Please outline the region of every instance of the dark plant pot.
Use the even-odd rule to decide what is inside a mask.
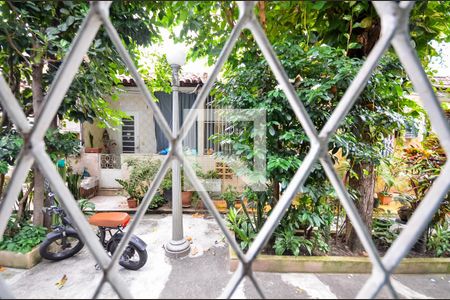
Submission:
[[[206,207],[201,199],[198,199],[196,202],[196,204],[194,206],[195,209],[206,209]]]
[[[171,189],[164,190],[163,193],[163,197],[166,201],[167,202],[171,202],[172,200],[172,189],[170,188]]]
[[[137,199],[132,198],[128,198],[127,201],[129,209],[130,208],[136,208],[137,206]]]
[[[427,230],[425,230],[418,239],[416,243],[413,245],[412,250],[423,254],[424,253],[426,252],[427,236]]]
[[[193,191],[183,191],[182,194],[182,207],[187,208],[191,206],[191,201],[193,193]]]
[[[85,149],[85,153],[100,153],[102,152],[102,148],[96,148],[86,147]]]
[[[399,208],[397,212],[399,216],[400,220],[406,223],[408,221],[412,214],[412,209],[410,207],[406,206],[403,206]]]
[[[375,198],[374,201],[374,205],[373,206],[374,208],[378,208],[380,204],[380,199],[379,198]]]

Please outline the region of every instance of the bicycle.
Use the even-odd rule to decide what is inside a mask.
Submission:
[[[66,259],[75,255],[84,247],[84,244],[66,213],[61,207],[55,205],[43,209],[45,213],[59,215],[62,224],[52,226],[53,231],[47,234],[46,238],[40,247],[40,254],[43,258],[54,261],[58,261]],[[127,225],[131,219],[129,214],[122,212],[106,212],[104,213],[96,213],[89,218],[89,223],[98,227],[97,235],[102,245],[109,255],[113,255],[124,234],[123,230]],[[127,269],[133,270],[137,270],[144,266],[148,258],[146,247],[146,243],[137,236],[132,235],[129,243],[119,261],[120,265]],[[54,194],[50,193],[49,196],[54,198]]]

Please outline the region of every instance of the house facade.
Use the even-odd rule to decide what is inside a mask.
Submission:
[[[147,104],[143,95],[132,79],[122,77],[123,91],[115,101],[108,99],[112,108],[119,109],[131,117],[123,119],[123,125],[115,128],[101,128],[97,122],[91,124],[86,122],[81,125],[81,139],[84,146],[80,159],[73,163],[75,169],[80,172],[86,169],[90,175],[99,178],[99,189],[117,189],[121,187],[115,179],[123,179],[128,177],[129,173],[125,163],[128,158],[148,158],[163,159],[168,150],[169,144],[155,120],[152,110]],[[230,169],[216,159],[213,155],[220,145],[210,142],[209,137],[223,129],[223,124],[214,121],[208,120],[208,116],[202,116],[200,122],[196,121],[183,142],[183,150],[190,155],[190,161],[200,167],[205,172],[211,170],[217,171],[222,178],[222,190],[228,185],[232,185],[240,189],[245,185],[240,179],[233,175]],[[202,79],[197,76],[191,76],[180,81],[179,100],[180,114],[179,118],[182,125],[188,111],[192,108],[197,96],[203,85]],[[168,123],[172,127],[172,95],[161,92],[156,92],[157,104]],[[91,148],[99,149],[92,154]],[[207,98],[207,107],[212,99]]]

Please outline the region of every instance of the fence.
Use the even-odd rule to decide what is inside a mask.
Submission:
[[[209,211],[213,215],[240,261],[239,266],[221,296],[229,298],[246,275],[254,285],[260,296],[264,296],[252,270],[253,262],[275,229],[300,186],[304,183],[316,161],[320,161],[371,260],[373,266],[371,275],[357,297],[376,297],[382,287],[387,286],[392,297],[397,295],[390,282],[390,275],[424,230],[450,186],[450,167],[447,163],[404,230],[382,259],[378,254],[370,237],[347,191],[335,171],[327,150],[328,142],[361,93],[371,73],[388,47],[392,44],[421,99],[447,156],[450,152],[450,128],[430,83],[411,44],[408,28],[409,14],[415,2],[372,2],[381,19],[382,31],[380,38],[324,127],[318,133],[296,93],[253,12],[255,2],[239,2],[240,16],[208,79],[185,120],[178,136],[172,136],[171,130],[151,96],[109,18],[109,2],[94,2],[61,66],[47,95],[43,111],[33,127],[29,125],[21,108],[4,79],[0,76],[0,102],[22,134],[26,137],[9,185],[0,206],[0,235],[4,232],[15,201],[30,168],[35,161],[50,181],[68,214],[74,222],[87,246],[103,272],[103,277],[93,296],[97,297],[104,284],[108,281],[121,298],[132,298],[131,294],[117,270],[119,257],[128,243],[133,232],[145,213],[173,159],[185,160],[183,153],[175,147],[167,156],[143,200],[127,232],[112,257],[108,257],[55,168],[45,149],[43,138],[65,95],[84,56],[102,24],[110,37],[139,87],[167,139],[176,143],[186,137],[196,118],[196,109],[203,108],[207,97],[218,74],[231,52],[243,29],[250,30],[311,142],[311,149],[248,251],[245,255],[227,230],[225,224],[209,196],[201,187],[201,183],[187,162],[184,170],[199,193]],[[0,297],[7,298],[14,296],[11,290],[0,279]]]

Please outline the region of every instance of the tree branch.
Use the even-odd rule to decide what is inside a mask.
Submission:
[[[12,48],[19,56],[23,58],[23,59],[29,67],[31,64],[29,60],[23,55],[17,47],[12,39],[10,34],[5,34],[8,42]]]

